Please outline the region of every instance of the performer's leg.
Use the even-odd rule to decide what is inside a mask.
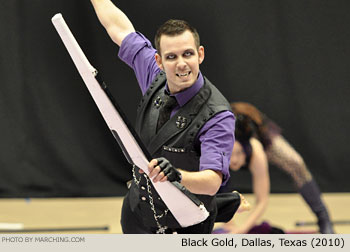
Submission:
[[[299,189],[306,183],[312,180],[312,176],[307,168],[305,163],[303,159],[297,151],[288,143],[286,139],[279,135],[272,138],[272,143],[266,151],[269,163],[270,163],[281,169],[291,176],[296,187]]]
[[[333,227],[329,217],[328,212],[321,198],[321,193],[315,181],[311,180],[303,185],[299,190],[300,194],[301,194],[312,210],[316,215],[318,219],[318,224],[320,229],[320,233],[329,234],[335,233],[334,232]]]
[[[327,209],[321,198],[321,193],[316,183],[313,179],[311,174],[307,168],[305,163],[303,159],[297,151],[288,143],[286,139],[279,135],[272,139],[272,144],[266,152],[270,163],[283,170],[291,176],[299,192],[315,214],[318,219],[318,223],[321,233],[334,233]]]
[[[149,228],[145,227],[139,217],[131,210],[129,200],[129,192],[124,199],[123,202],[122,210],[121,215],[121,222],[122,230],[124,234],[149,234],[153,233]]]

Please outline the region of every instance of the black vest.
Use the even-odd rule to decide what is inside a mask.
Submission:
[[[156,133],[157,122],[160,108],[164,95],[164,89],[166,81],[166,77],[165,73],[161,72],[157,76],[142,99],[138,107],[137,119],[135,128],[149,152],[154,158],[161,157],[167,158],[174,166],[187,171],[199,171],[200,147],[197,135],[200,130],[207,121],[218,113],[224,111],[230,110],[230,105],[221,93],[205,78],[203,86],[196,95],[177,111],[177,113]],[[138,186],[133,182],[130,189],[130,200],[131,208],[142,216],[146,226],[156,227],[154,215],[150,207],[146,181],[145,177],[138,174],[137,167],[135,174],[140,181]],[[207,195],[196,195],[204,204],[209,212],[216,212],[216,207],[214,197]],[[159,219],[160,223],[171,228],[179,228],[180,226],[169,211],[165,216]],[[167,208],[152,186],[152,194],[158,215],[163,214]]]

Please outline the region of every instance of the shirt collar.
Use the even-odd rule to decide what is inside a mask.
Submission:
[[[204,80],[203,76],[200,71],[197,79],[195,83],[190,87],[174,95],[180,107],[184,106],[189,100],[195,96],[204,84]],[[170,94],[169,88],[168,87],[168,83],[166,83],[165,89],[165,93]]]

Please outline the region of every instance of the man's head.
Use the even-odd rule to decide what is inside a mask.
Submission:
[[[157,51],[160,56],[161,54],[160,41],[162,35],[173,36],[181,35],[182,34],[186,31],[190,31],[192,34],[194,38],[197,49],[200,45],[200,38],[198,33],[196,29],[187,22],[183,20],[178,20],[170,19],[160,26],[155,36],[155,46]]]
[[[155,37],[155,45],[157,50],[156,61],[159,67],[166,73],[169,87],[171,93],[177,93],[193,85],[198,78],[199,70],[199,64],[201,64],[204,59],[204,50],[203,46],[200,46],[200,40],[197,31],[185,21],[179,20],[167,20],[158,30]]]

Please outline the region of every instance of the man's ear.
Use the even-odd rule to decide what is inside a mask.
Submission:
[[[157,52],[155,55],[155,59],[157,64],[160,69],[164,71],[164,68],[163,67],[161,55],[160,56]]]
[[[203,61],[205,56],[204,50],[204,47],[202,46],[201,45],[198,49],[199,63],[200,65]]]

